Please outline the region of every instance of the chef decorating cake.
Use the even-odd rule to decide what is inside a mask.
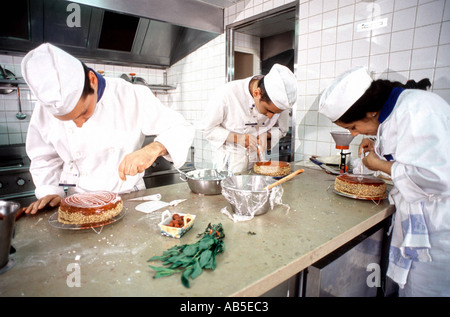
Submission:
[[[112,78],[104,77],[88,67],[81,61],[52,44],[44,43],[28,53],[22,60],[22,75],[36,98],[37,102],[34,108],[27,134],[26,149],[31,162],[30,169],[36,189],[35,194],[38,200],[29,205],[25,212],[33,214],[47,206],[56,207],[65,196],[79,193],[105,191],[115,193],[136,191],[145,189],[144,174],[146,169],[152,165],[159,156],[171,161],[177,169],[184,164],[196,130],[179,113],[163,105],[147,87],[130,83],[120,78]],[[147,135],[156,135],[155,141],[143,146],[143,141]],[[72,200],[63,201],[62,212],[62,219],[66,219],[64,204]],[[118,198],[105,202],[108,206]],[[68,221],[84,221],[77,218]],[[93,197],[100,199],[96,193]]]

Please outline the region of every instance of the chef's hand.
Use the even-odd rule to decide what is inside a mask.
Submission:
[[[51,207],[55,207],[59,206],[62,199],[62,197],[58,195],[48,195],[32,203],[27,207],[26,206],[25,213],[28,214],[36,214],[39,210],[43,209],[48,206]]]
[[[374,141],[370,139],[366,138],[364,138],[360,144],[359,147],[358,153],[358,157],[364,156],[364,154],[370,151],[373,151],[374,149]]]
[[[395,162],[391,161],[386,161],[379,158],[377,154],[373,151],[369,151],[367,155],[366,156],[362,158],[362,163],[369,169],[373,171],[381,171],[389,175],[391,175],[391,170],[392,164]]]
[[[257,139],[258,145],[257,152],[258,150],[258,160],[261,161],[261,160],[263,161],[267,160],[265,158],[266,151],[268,147],[268,137],[267,133],[262,133],[264,134],[258,135]]]
[[[258,142],[257,138],[254,136],[250,134],[239,134],[230,132],[227,138],[227,142],[230,143],[234,144],[238,144],[253,151],[257,151]]]
[[[257,137],[257,140],[259,148],[260,151],[265,152],[267,150],[268,146],[268,135],[267,133],[263,133]]]
[[[145,171],[149,167],[153,164],[158,157],[168,154],[167,150],[164,145],[158,142],[153,142],[138,150],[132,153],[126,155],[120,164],[118,170],[120,178],[124,181],[126,180],[126,175],[133,176]]]

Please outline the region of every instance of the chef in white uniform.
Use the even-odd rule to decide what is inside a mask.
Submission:
[[[396,206],[392,227],[392,236],[387,275],[399,284],[399,296],[450,296],[450,110],[449,104],[436,94],[426,91],[426,86],[432,85],[427,79],[419,82],[409,81],[406,85],[396,82],[381,80],[372,81],[365,68],[359,67],[347,72],[335,80],[323,93],[320,100],[319,111],[339,126],[346,128],[354,135],[361,134],[377,135],[375,143],[366,138],[359,148],[368,155],[363,158],[363,162],[371,171],[381,171],[391,176],[394,186],[389,195],[390,202]]]
[[[295,103],[297,98],[297,81],[292,72],[286,67],[276,63],[266,75],[253,76],[245,79],[232,81],[217,89],[207,107],[202,125],[205,136],[214,149],[213,165],[217,170],[228,170],[236,173],[249,169],[258,158],[263,160],[269,143],[272,149],[278,144],[279,139],[285,136],[289,129],[289,111]]]
[[[46,43],[27,53],[22,62],[22,75],[37,99],[27,132],[26,149],[31,162],[30,170],[36,187],[35,194],[38,199],[27,208],[26,212],[34,213],[48,205],[56,207],[65,195],[64,187],[68,188],[68,195],[76,192],[99,191],[126,192],[145,189],[143,178],[145,169],[152,165],[159,156],[163,156],[177,167],[181,167],[186,160],[194,135],[194,127],[190,124],[178,113],[163,105],[146,86],[134,85],[119,78],[104,78],[93,70],[87,68],[82,62],[55,46]],[[141,148],[146,135],[158,135],[153,142]]]

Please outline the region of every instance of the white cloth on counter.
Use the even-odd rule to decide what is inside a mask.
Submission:
[[[81,128],[77,128],[73,121],[63,121],[56,119],[39,101],[35,106],[28,130],[26,145],[27,153],[31,160],[30,170],[36,189],[35,194],[38,199],[51,194],[65,195],[63,187],[58,186],[63,166],[75,163],[79,174],[77,187],[69,187],[69,195],[77,192],[103,190],[115,192],[146,189],[143,179],[144,172],[134,176],[128,176],[124,183],[119,177],[118,168],[125,155],[133,152],[141,148],[146,135],[158,135],[155,139],[166,147],[169,154],[163,157],[173,162],[175,167],[180,168],[187,159],[195,131],[193,126],[185,120],[181,114],[163,105],[147,87],[129,83],[122,79],[106,78],[106,85],[103,95],[97,104],[94,113]]]
[[[234,222],[236,223],[237,222],[246,221],[250,220],[254,218],[254,215],[238,215],[228,211],[227,207],[223,207],[220,211],[221,213],[225,215]]]
[[[159,209],[169,206],[169,203],[162,201],[150,201],[143,203],[136,206],[135,208],[138,212],[139,211],[146,213],[150,213]]]
[[[130,201],[147,201],[145,202],[140,204],[135,207],[136,210],[146,213],[150,213],[162,208],[170,206],[176,206],[180,203],[186,200],[187,199],[181,199],[175,200],[168,202],[161,201],[161,195],[159,194],[156,194],[152,195],[131,199],[128,200]]]

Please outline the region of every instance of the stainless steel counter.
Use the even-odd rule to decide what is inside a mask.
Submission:
[[[307,267],[389,216],[393,213],[394,208],[385,199],[378,205],[371,201],[354,200],[334,194],[330,189],[335,177],[320,170],[305,168],[305,172],[282,185],[284,189],[283,202],[291,207],[289,211],[283,206],[277,206],[266,214],[246,222],[234,223],[219,211],[224,207],[231,209],[228,203],[222,195],[204,196],[193,194],[186,183],[153,188],[123,196],[126,215],[122,220],[96,230],[90,229],[79,231],[57,229],[49,225],[48,218],[57,211],[53,209],[31,216],[23,216],[16,224],[15,237],[12,242],[17,251],[13,256],[16,263],[13,268],[0,276],[0,296],[255,296],[259,296]],[[191,283],[191,288],[187,289],[181,284],[179,275],[157,279],[153,279],[154,271],[148,267],[147,259],[162,252],[176,244],[194,243],[209,223],[222,223],[225,231],[225,252],[217,257],[217,268],[213,271],[205,271]],[[194,228],[179,240],[162,236],[157,225],[160,221],[161,213],[166,209],[176,212],[196,214]],[[162,195],[162,201],[169,202],[176,199],[187,199],[181,204],[146,214],[134,209],[140,202],[130,201],[126,199],[157,193]],[[80,285],[74,285],[74,274],[78,274]]]

